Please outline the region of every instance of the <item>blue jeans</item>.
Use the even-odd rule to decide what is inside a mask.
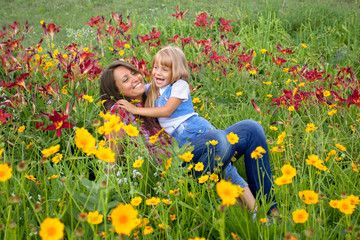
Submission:
[[[241,186],[240,182],[236,183],[241,179],[243,180],[236,170],[236,168],[231,166],[231,160],[234,156],[236,160],[244,154],[245,165],[248,181],[248,185],[253,195],[256,196],[259,194],[259,199],[261,204],[261,196],[265,196],[267,202],[273,202],[272,208],[276,207],[276,203],[273,192],[273,186],[272,175],[269,162],[269,156],[265,133],[261,124],[253,120],[242,120],[223,130],[211,129],[211,131],[204,132],[191,139],[191,144],[194,148],[193,155],[194,153],[193,163],[202,162],[206,173],[208,171],[213,172],[214,167],[217,167],[220,161],[223,163],[222,170],[226,170],[225,179],[231,177],[232,182]],[[263,156],[257,160],[251,158],[251,154],[259,145],[267,151]],[[226,137],[231,131],[239,137],[238,143],[230,144]],[[218,144],[214,146],[207,143],[212,140],[217,140]]]

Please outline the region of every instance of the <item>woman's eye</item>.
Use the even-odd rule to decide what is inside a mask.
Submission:
[[[127,78],[125,78],[124,77],[123,82],[125,82],[129,79]]]

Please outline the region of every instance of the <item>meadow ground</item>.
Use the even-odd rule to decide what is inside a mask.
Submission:
[[[0,71],[0,186],[0,239],[202,239],[360,239],[359,136],[360,108],[359,80],[360,76],[359,23],[359,1],[321,1],[317,0],[287,1],[186,1],[179,4],[173,1],[7,1],[3,0],[0,12],[0,56],[1,60]],[[149,153],[135,126],[121,126],[127,134],[125,138],[104,141],[103,130],[113,131],[103,120],[111,118],[104,114],[99,94],[99,78],[103,68],[116,59],[122,58],[138,67],[149,82],[152,58],[159,49],[168,44],[180,46],[186,54],[191,75],[192,97],[196,111],[220,129],[244,119],[253,119],[261,123],[266,133],[274,182],[274,193],[279,206],[278,211],[267,215],[270,204],[259,205],[256,219],[252,220],[252,214],[238,205],[222,206],[226,198],[215,189],[223,175],[204,172],[202,178],[197,179],[192,176],[194,169],[179,167],[192,149],[185,146],[180,149],[174,141],[167,149],[172,156],[159,155],[155,160]],[[112,142],[125,145],[120,164],[108,164],[116,159],[108,146]],[[240,158],[233,163],[246,180],[244,160]],[[113,119],[115,127],[120,127],[119,119]]]

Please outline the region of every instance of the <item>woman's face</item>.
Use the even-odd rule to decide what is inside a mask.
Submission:
[[[145,91],[144,81],[141,75],[138,73],[133,72],[127,68],[122,66],[118,66],[114,71],[114,76],[115,84],[120,92],[125,96],[130,98],[133,99],[137,99],[142,100],[142,96]]]

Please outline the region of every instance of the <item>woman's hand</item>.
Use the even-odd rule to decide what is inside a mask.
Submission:
[[[128,111],[128,112],[132,114],[136,114],[137,110],[137,107],[134,105],[128,102],[127,100],[122,99],[116,102],[119,104],[120,108],[121,107]]]

